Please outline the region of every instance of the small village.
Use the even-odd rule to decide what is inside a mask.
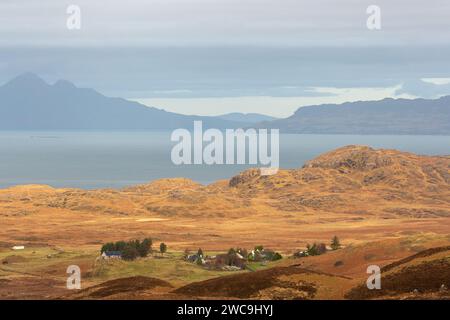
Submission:
[[[254,263],[258,263],[263,266],[270,262],[281,260],[284,257],[277,251],[259,245],[250,251],[244,248],[230,248],[227,253],[211,254],[206,254],[200,247],[196,252],[186,249],[183,254],[182,259],[187,262],[198,266],[208,270],[236,271],[247,269],[254,272],[250,264]],[[108,243],[102,246],[100,258],[104,260],[108,260],[121,259],[130,261],[141,258],[145,258],[149,255],[159,258],[163,258],[168,248],[165,243],[161,243],[158,250],[152,250],[152,241],[149,237],[143,240],[121,241],[114,243]],[[308,244],[304,250],[297,251],[289,257],[295,259],[324,254],[328,251],[336,250],[342,248],[339,239],[335,236],[328,247],[325,243],[318,243]]]

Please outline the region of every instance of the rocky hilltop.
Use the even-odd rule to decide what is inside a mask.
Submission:
[[[393,214],[419,216],[450,216],[449,206],[450,202],[450,157],[435,157],[423,156],[391,150],[377,150],[364,146],[347,146],[322,155],[306,163],[301,169],[293,170],[280,170],[278,174],[273,176],[260,176],[258,170],[254,169],[246,171],[230,180],[229,187],[236,190],[239,195],[245,195],[249,197],[267,197],[277,201],[276,206],[281,210],[304,211],[310,209],[316,210],[333,208],[333,211],[347,210],[351,207],[358,208],[360,212],[378,214],[387,217]]]

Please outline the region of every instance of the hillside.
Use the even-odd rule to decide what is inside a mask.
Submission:
[[[362,146],[348,146],[324,154],[306,163],[300,170],[280,170],[278,174],[273,176],[260,176],[258,170],[248,170],[231,179],[229,185],[240,193],[253,197],[260,195],[272,199],[272,205],[284,211],[316,211],[332,209],[333,212],[345,212],[352,208],[360,212],[360,217],[374,215],[387,219],[394,216],[419,217],[449,217],[450,186],[449,157],[429,157],[400,152],[393,150],[378,150]]]
[[[349,299],[431,299],[450,299],[450,293],[448,289],[450,286],[450,246],[442,247],[428,249],[388,265],[384,266],[381,270],[383,276],[382,281],[382,288],[379,290],[367,290],[366,284],[361,284],[348,292],[345,297]]]
[[[436,100],[418,99],[393,99],[389,98],[378,101],[363,101],[344,103],[339,105],[333,104],[301,107],[289,118],[260,123],[257,127],[264,128],[278,128],[281,132],[290,133],[317,134],[372,134],[445,135],[450,135],[450,95]]]
[[[221,277],[194,283],[176,289],[173,293],[201,298],[203,297],[253,299],[284,299],[288,300],[309,299],[399,299],[450,299],[450,293],[448,289],[450,285],[450,247],[437,247],[428,249],[385,266],[381,269],[382,279],[382,290],[368,290],[365,281],[360,285],[353,285],[360,280],[334,274],[314,271],[300,264],[295,264],[284,267],[276,267],[265,270]],[[302,259],[297,259],[297,263],[303,263]],[[367,262],[359,266],[365,268]],[[324,266],[320,262],[318,266]]]
[[[330,256],[336,258],[345,256],[349,259],[359,259],[359,252],[368,249],[367,245],[353,247],[353,251],[343,249],[320,256],[297,259],[288,258],[280,265],[261,270],[253,271],[232,272],[227,275],[220,275],[204,280],[176,286],[156,278],[140,276],[127,277],[106,281],[71,294],[60,296],[65,299],[224,299],[304,300],[317,299],[449,299],[450,259],[450,247],[432,247],[411,255],[408,250],[410,246],[388,247],[393,241],[382,241],[368,245],[378,251],[381,256],[369,259],[370,249],[366,254],[366,258],[354,264],[354,268],[361,269],[361,273],[354,273],[349,276],[344,276],[339,274],[345,265],[328,267],[329,261],[320,258]],[[382,290],[369,290],[365,283],[367,276],[365,270],[368,264],[376,264],[382,266]],[[393,262],[389,263],[387,259],[390,255]],[[411,240],[411,238],[405,237],[401,241]],[[331,270],[326,272],[319,270],[327,268]],[[392,256],[393,249],[398,252]]]
[[[318,298],[323,299],[331,296],[341,289],[336,290],[336,288],[345,288],[350,286],[350,282],[348,278],[312,271],[294,265],[287,267],[276,267],[265,270],[221,277],[194,283],[188,285],[175,290],[174,293],[189,296],[200,297],[207,297],[241,299],[264,299],[269,300],[273,299],[298,300]]]
[[[10,234],[14,234],[17,239],[34,239],[55,244],[66,241],[58,236],[59,230],[49,226],[55,223],[65,230],[72,244],[130,237],[143,227],[150,233],[164,237],[172,235],[177,242],[198,246],[213,247],[219,243],[225,246],[240,244],[254,245],[274,238],[273,246],[294,249],[308,241],[329,239],[336,233],[363,241],[387,234],[425,231],[447,233],[450,214],[450,157],[423,156],[391,150],[377,150],[363,146],[347,146],[322,155],[305,164],[303,168],[288,170],[281,170],[274,176],[261,176],[258,169],[247,170],[227,181],[221,181],[205,186],[186,179],[164,179],[120,190],[108,189],[91,190],[69,189],[56,189],[46,186],[21,186],[0,190],[0,215],[5,226],[0,232],[0,241],[11,241]],[[302,225],[309,227],[302,229],[302,242],[293,242],[292,237]],[[98,230],[98,224],[105,220],[106,226]],[[255,232],[248,234],[249,223]],[[322,229],[326,224],[334,227]],[[415,223],[404,223],[411,220]]]

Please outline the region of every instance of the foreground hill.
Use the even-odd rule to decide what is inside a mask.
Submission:
[[[367,290],[365,283],[358,286],[349,291],[345,297],[349,299],[446,299],[450,299],[450,292],[448,289],[450,286],[450,245],[445,247],[431,248],[418,253],[385,266],[381,269],[382,279],[382,288],[379,290]]]
[[[315,106],[300,107],[291,117],[259,124],[260,128],[279,128],[281,132],[292,133],[323,134],[406,134],[417,135],[421,134],[450,135],[450,95],[436,100],[418,99],[409,100],[405,99],[386,99],[379,101],[362,101],[340,104],[341,105],[330,104]]]
[[[134,299],[142,298],[146,291],[151,291],[154,295],[160,288],[164,292],[169,289],[173,289],[170,283],[159,279],[152,278],[141,276],[131,277],[123,278],[107,281],[80,291],[66,297],[72,299]]]
[[[199,282],[193,283],[175,290],[174,293],[187,296],[203,298],[207,297],[226,298],[278,300],[282,299],[287,300],[311,299],[315,298],[324,299],[336,296],[342,289],[350,287],[351,283],[348,278],[312,271],[294,265],[287,267],[276,267],[265,270],[221,277]]]
[[[238,122],[212,117],[189,116],[168,112],[123,99],[106,97],[92,89],[79,88],[67,81],[61,80],[52,85],[48,84],[36,75],[29,73],[19,76],[0,87],[0,130],[135,130],[172,130],[178,128],[192,128],[194,119],[203,121],[204,127],[225,128],[233,128],[243,126],[243,122]]]
[[[220,277],[200,282],[196,282],[177,289],[173,293],[200,298],[205,297],[255,299],[343,299],[433,299],[450,299],[450,246],[445,247],[431,248],[384,266],[381,270],[382,280],[382,290],[369,290],[366,285],[365,278],[361,285],[354,286],[356,279],[323,272],[313,271],[299,265],[293,265],[285,267],[277,267],[260,271]],[[296,259],[297,264],[303,259]],[[364,263],[361,269],[366,269]]]
[[[351,277],[338,274],[344,266],[334,267],[328,272],[313,269],[328,269],[328,262],[315,259],[321,257],[293,258],[285,259],[284,266],[274,266],[263,270],[234,272],[209,279],[176,286],[158,278],[139,276],[127,277],[106,281],[79,291],[60,296],[63,299],[221,299],[307,300],[312,299],[450,299],[450,246],[429,248],[409,256],[406,251],[402,252],[402,247],[388,248],[389,240],[369,245],[380,252],[385,251],[380,257],[386,259],[395,249],[403,258],[398,258],[391,263],[371,258],[358,263],[358,267],[362,272]],[[369,290],[366,285],[367,274],[365,270],[369,264],[381,265],[381,290]],[[364,249],[366,245],[354,247],[354,251],[348,250],[344,253],[337,251],[323,255],[334,255],[334,259],[340,256],[358,260],[359,251]]]

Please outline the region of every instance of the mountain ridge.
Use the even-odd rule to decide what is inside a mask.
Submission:
[[[376,101],[365,101],[347,102],[340,104],[326,104],[300,107],[291,117],[258,124],[258,128],[278,128],[281,132],[288,133],[319,134],[401,134],[412,135],[416,134],[445,135],[450,135],[450,96],[444,96],[438,99],[399,99],[387,98]]]
[[[90,88],[80,88],[66,80],[59,80],[50,85],[34,73],[23,73],[0,87],[0,130],[173,130],[179,128],[192,128],[193,121],[203,121],[203,128],[233,129],[243,127],[251,127],[263,129],[279,129],[281,133],[320,134],[359,134],[450,135],[450,95],[433,100],[420,98],[416,99],[397,99],[387,98],[376,101],[361,101],[300,107],[291,117],[279,119],[264,115],[252,113],[246,114],[237,112],[216,116],[202,116],[178,114],[117,97],[108,97]]]
[[[111,130],[171,130],[179,128],[191,128],[194,120],[202,121],[205,128],[211,127],[216,128],[235,128],[243,126],[242,122],[231,121],[214,117],[202,116],[191,116],[174,113],[117,97],[107,97],[93,89],[87,88],[80,88],[65,80],[59,80],[52,85],[48,83],[33,73],[25,73],[13,79],[0,87],[0,130],[96,130],[100,129]]]

